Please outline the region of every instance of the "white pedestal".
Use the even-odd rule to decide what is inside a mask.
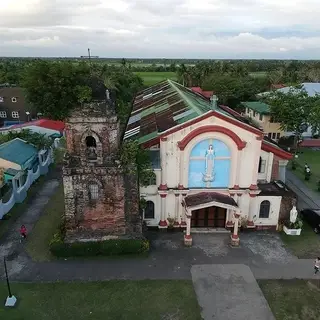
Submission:
[[[301,233],[301,229],[290,229],[285,226],[283,226],[283,231],[288,235],[295,235],[299,236]]]
[[[17,301],[16,297],[12,295],[11,297],[8,296],[6,300],[5,306],[8,307],[14,307]]]

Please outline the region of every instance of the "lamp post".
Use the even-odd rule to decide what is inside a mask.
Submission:
[[[30,112],[28,111],[26,111],[27,118],[27,122],[31,121],[30,120],[30,116],[29,118],[30,115]]]
[[[5,305],[7,307],[14,307],[17,301],[16,297],[12,295],[10,286],[8,274],[7,269],[6,260],[4,256],[4,266],[6,278],[7,285],[8,291],[8,296],[6,300]]]

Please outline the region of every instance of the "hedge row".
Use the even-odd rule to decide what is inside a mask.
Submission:
[[[138,254],[143,253],[149,251],[149,241],[144,239],[116,239],[94,242],[85,242],[65,243],[61,238],[60,234],[56,233],[54,237],[50,243],[50,250],[52,254],[58,257],[72,257],[95,256],[108,256],[117,255],[134,254]]]

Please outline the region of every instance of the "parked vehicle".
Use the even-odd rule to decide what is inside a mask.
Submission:
[[[305,209],[300,212],[303,219],[305,221],[312,227],[315,233],[320,233],[320,210],[314,209]]]

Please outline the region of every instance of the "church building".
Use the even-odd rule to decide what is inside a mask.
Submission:
[[[163,229],[173,226],[185,229],[184,241],[187,245],[191,245],[193,228],[232,229],[231,240],[236,246],[239,242],[238,229],[240,223],[245,223],[248,228],[258,229],[277,228],[282,205],[283,196],[287,190],[284,184],[286,167],[291,154],[287,153],[239,114],[226,106],[219,106],[214,95],[209,101],[206,97],[171,80],[166,80],[142,91],[136,97],[123,140],[136,139],[144,148],[149,150],[156,179],[147,187],[140,187],[140,194],[147,202],[142,216],[148,226]]]

